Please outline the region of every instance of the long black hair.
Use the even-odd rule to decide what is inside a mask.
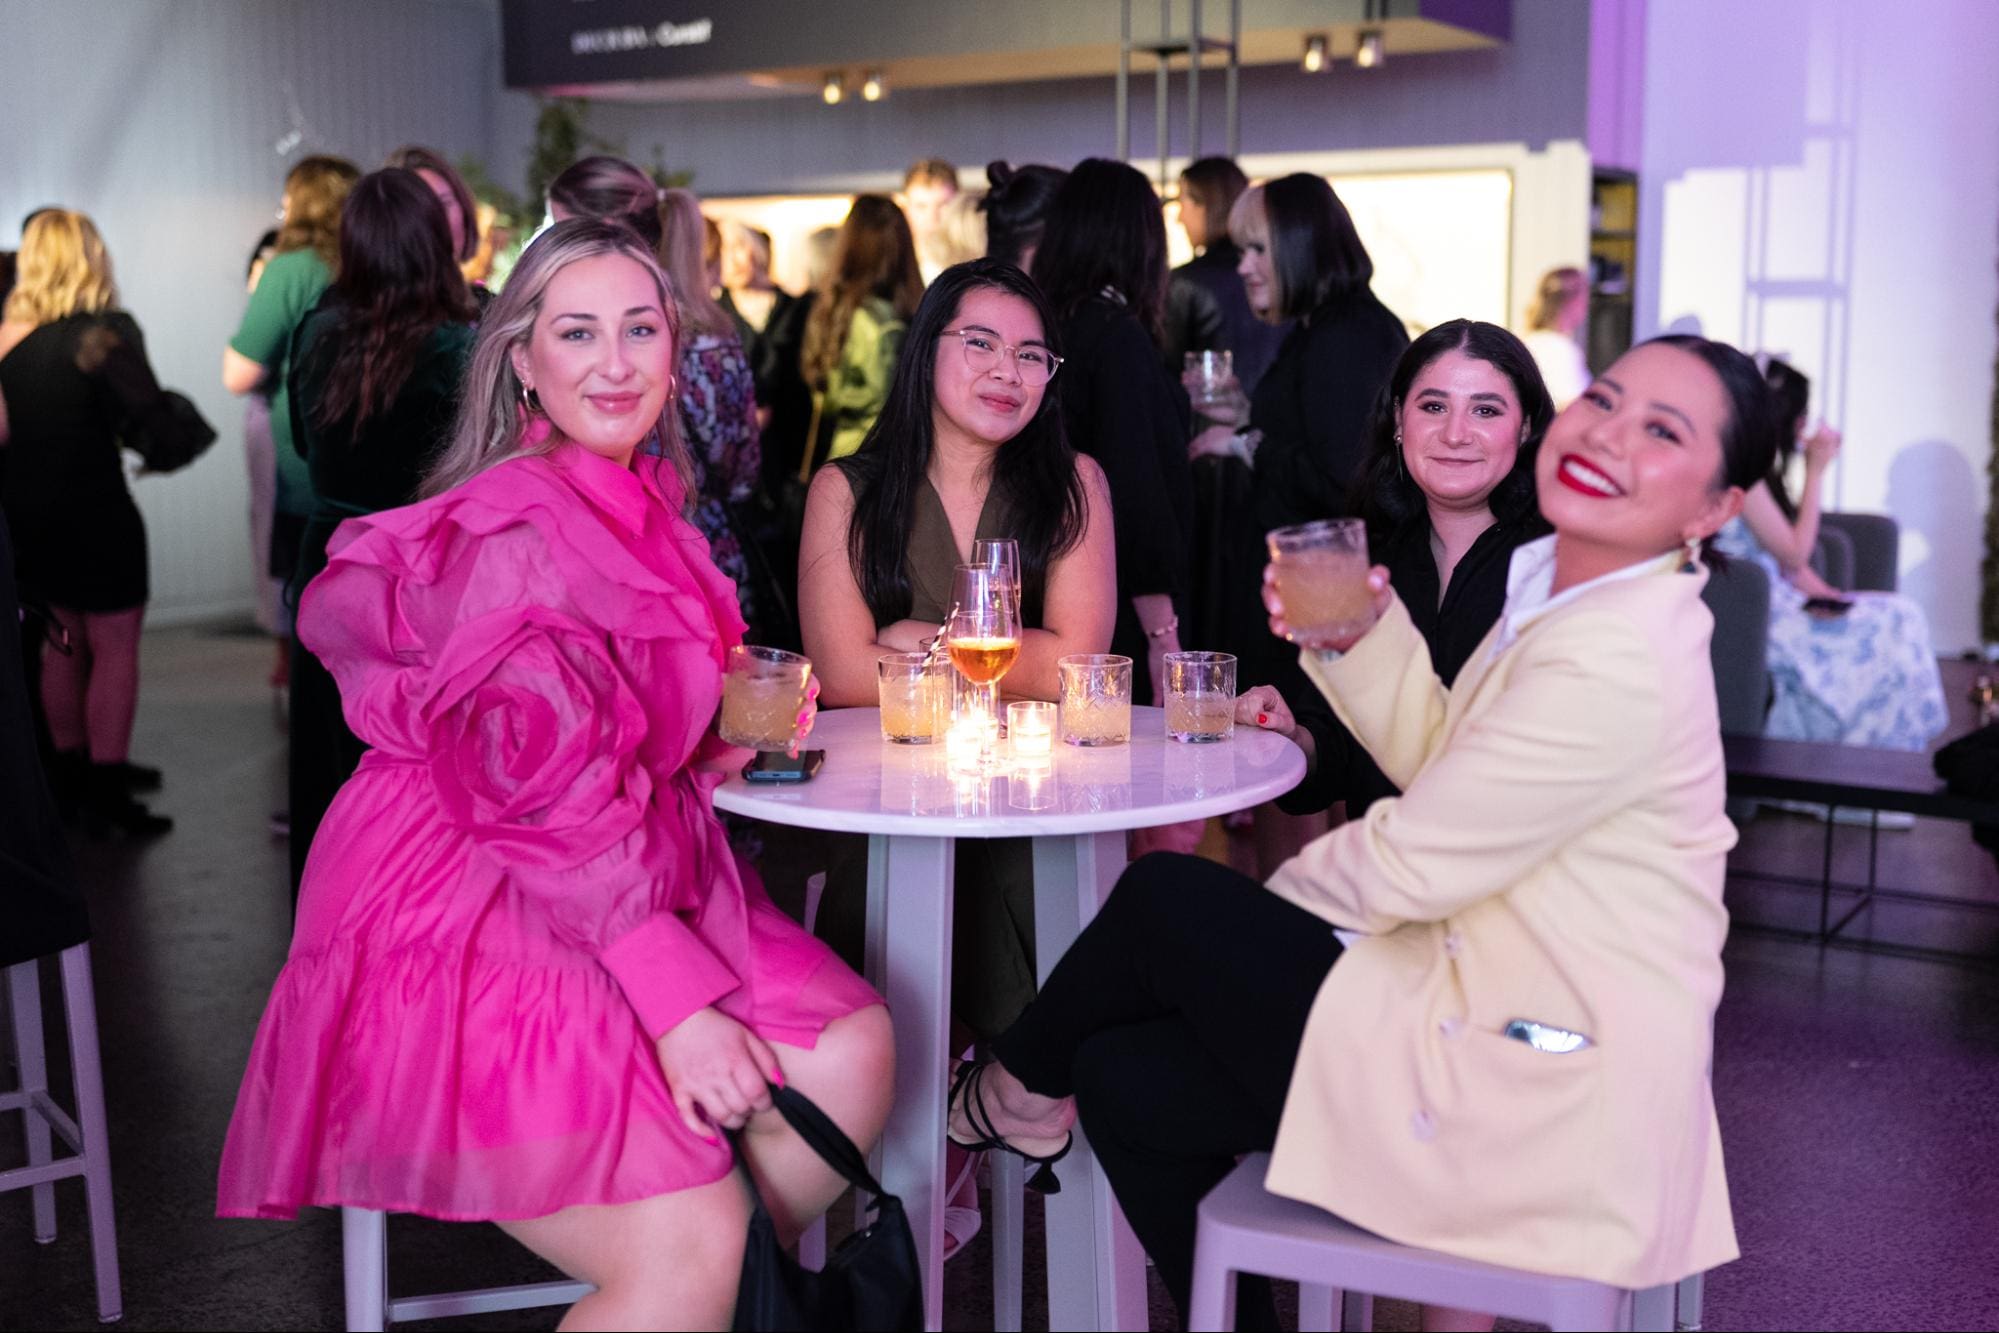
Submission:
[[[911,322],[883,408],[857,452],[836,461],[854,495],[847,542],[849,559],[861,592],[878,625],[908,617],[913,597],[904,559],[934,444],[935,364],[945,329],[953,325],[965,295],[984,288],[1016,297],[1032,306],[1051,351],[1060,354],[1053,312],[1037,286],[1015,267],[989,258],[953,265],[931,283]],[[1087,497],[1054,392],[1045,392],[1033,419],[996,450],[991,482],[1012,536],[1020,545],[1023,586],[1038,584],[1051,564],[1080,541],[1087,522]]]
[[[1128,164],[1108,159],[1090,158],[1078,163],[1057,188],[1047,210],[1044,235],[1033,259],[1033,277],[1063,320],[1069,318],[1108,288],[1119,295],[1156,343],[1161,340],[1168,276],[1166,236],[1161,201],[1146,176]]]
[[[1267,227],[1277,298],[1266,318],[1272,322],[1306,317],[1322,305],[1351,298],[1368,291],[1373,275],[1373,263],[1344,204],[1324,177],[1296,172],[1264,184],[1260,191]]]
[[[1427,517],[1427,500],[1404,464],[1398,433],[1401,411],[1415,378],[1446,353],[1455,350],[1492,366],[1509,380],[1522,412],[1525,429],[1513,467],[1488,496],[1488,505],[1497,523],[1522,525],[1529,537],[1548,530],[1539,512],[1534,471],[1538,449],[1555,414],[1551,398],[1531,353],[1515,335],[1498,325],[1459,318],[1430,329],[1408,345],[1375,402],[1368,429],[1369,452],[1358,487],[1360,515],[1366,522],[1371,549],[1386,551]]]
[[[986,257],[1023,267],[1021,261],[1026,252],[1039,246],[1044,233],[1049,205],[1068,172],[1051,166],[1030,163],[1016,168],[1003,160],[995,160],[986,167],[989,188],[977,207],[985,215],[987,240]]]
[[[1810,378],[1788,363],[1772,358],[1765,367],[1766,382],[1773,396],[1773,410],[1777,412],[1779,431],[1774,462],[1767,482],[1770,493],[1787,519],[1795,523],[1797,516],[1796,505],[1788,492],[1785,476],[1795,452],[1797,436],[1809,409],[1810,393]]]

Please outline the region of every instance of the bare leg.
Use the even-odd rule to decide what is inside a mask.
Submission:
[[[1047,1156],[1058,1152],[1077,1117],[1074,1097],[1057,1099],[1031,1092],[996,1060],[977,1076],[977,1091],[994,1132],[1021,1151],[1036,1156]],[[976,1141],[981,1135],[971,1122],[965,1102],[970,1095],[969,1090],[951,1105],[947,1122],[947,1134],[966,1141]]]
[[[83,617],[85,632],[90,648],[90,667],[85,703],[86,728],[92,762],[103,764],[118,764],[128,758],[138,688],[139,640],[143,616],[143,607],[112,613],[89,613]]]
[[[885,1125],[894,1086],[894,1055],[888,1010],[877,1004],[837,1019],[822,1031],[815,1046],[809,1049],[772,1042],[787,1082],[824,1110],[865,1154],[871,1149]],[[845,1182],[772,1110],[752,1118],[742,1137],[743,1151],[783,1244],[792,1244],[807,1225],[824,1213],[847,1187]]]
[[[62,608],[51,608],[51,614],[67,633],[71,651],[66,655],[51,644],[44,647],[41,677],[42,700],[53,745],[57,751],[78,751],[86,747],[85,696],[90,667],[90,650],[81,613]]]
[[[541,1218],[499,1223],[504,1231],[572,1277],[595,1285],[598,1290],[571,1306],[558,1327],[564,1330],[722,1330],[731,1327],[749,1218],[749,1201],[737,1174],[707,1185],[621,1205],[572,1207]]]

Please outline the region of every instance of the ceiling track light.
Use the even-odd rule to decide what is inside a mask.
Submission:
[[[885,75],[880,70],[871,70],[866,75],[860,86],[860,94],[865,102],[880,102],[887,94]]]
[[[836,105],[843,101],[846,95],[846,88],[844,76],[836,71],[827,74],[822,85],[822,100],[829,106]]]
[[[1301,64],[1304,72],[1314,74],[1324,72],[1329,67],[1329,40],[1324,34],[1316,34],[1306,37]]]
[[[1363,69],[1372,69],[1380,67],[1385,61],[1384,33],[1379,29],[1365,29],[1360,33],[1354,59],[1357,67]]]

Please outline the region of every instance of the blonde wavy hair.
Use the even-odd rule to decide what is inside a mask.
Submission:
[[[421,487],[422,497],[436,496],[494,466],[516,458],[547,455],[563,441],[558,431],[533,445],[524,443],[523,386],[513,366],[511,351],[530,340],[548,288],[555,276],[572,263],[616,253],[639,263],[654,281],[676,360],[681,336],[681,315],[670,284],[650,248],[630,228],[615,220],[579,217],[554,224],[527,247],[481,321],[463,385],[460,406],[451,439]],[[674,469],[692,497],[692,472],[679,430],[677,396],[669,388],[652,435],[640,449],[656,453]]]
[[[17,283],[5,303],[4,319],[40,326],[79,313],[98,313],[117,306],[118,296],[110,256],[94,223],[84,213],[50,208],[37,214],[27,225],[17,261]]]
[[[1541,279],[1527,311],[1527,322],[1530,330],[1553,329],[1564,308],[1588,290],[1588,276],[1578,268],[1566,266],[1549,270]]]

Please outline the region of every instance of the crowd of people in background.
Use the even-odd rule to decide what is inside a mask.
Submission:
[[[221,385],[242,398],[260,620],[275,642],[271,684],[289,689],[288,835],[300,937],[260,1039],[224,1166],[224,1211],[273,1216],[344,1193],[282,1099],[342,1096],[299,1062],[312,1014],[352,1001],[380,1025],[466,1023],[496,1071],[528,1038],[521,1008],[467,1017],[420,975],[352,956],[349,890],[394,858],[434,917],[391,902],[380,949],[492,938],[451,886],[475,825],[528,868],[518,957],[557,968],[600,962],[611,980],[570,997],[601,1039],[533,1065],[553,1087],[657,1058],[674,1100],[605,1109],[593,1134],[656,1117],[638,1186],[602,1155],[501,1153],[511,1172],[456,1194],[422,1172],[447,1143],[383,1123],[359,1152],[398,1205],[502,1220],[522,1242],[599,1287],[593,1311],[726,1310],[717,1292],[643,1273],[570,1205],[688,1196],[691,1212],[623,1212],[623,1225],[684,1248],[738,1205],[712,1189],[730,1161],[708,1128],[762,1125],[764,1073],[807,1083],[863,1141],[882,1125],[887,1051],[887,1018],[858,974],[864,847],[835,854],[817,943],[780,919],[713,823],[707,717],[682,716],[736,640],[807,652],[827,706],[872,704],[878,656],[923,649],[949,610],[951,572],[974,537],[1019,540],[1023,645],[1008,690],[1053,699],[1057,657],[1109,651],[1132,659],[1136,703],[1160,700],[1167,656],[1194,647],[1238,657],[1241,721],[1292,737],[1308,758],[1306,783],[1256,816],[1259,864],[1283,897],[1261,903],[1178,862],[1140,862],[1160,902],[1242,931],[1231,977],[1276,958],[1288,990],[1269,1015],[1164,982],[1193,947],[1124,893],[1039,998],[1026,842],[960,857],[953,1010],[964,1036],[999,1053],[952,1105],[958,1147],[1057,1157],[1079,1093],[1114,1185],[1184,1306],[1196,1200],[1234,1154],[1279,1145],[1311,1196],[1448,1245],[1419,1203],[1361,1201],[1293,1115],[1359,1124],[1351,1099],[1315,1083],[1302,1113],[1283,1098],[1313,998],[1351,941],[1289,946],[1324,920],[1382,934],[1450,909],[1407,857],[1447,880],[1502,843],[1528,885],[1626,853],[1564,827],[1538,864],[1513,842],[1458,838],[1435,794],[1381,818],[1429,762],[1493,779],[1531,761],[1460,730],[1420,755],[1383,735],[1392,707],[1333,706],[1367,661],[1447,692],[1493,632],[1530,633],[1508,608],[1558,550],[1592,552],[1591,579],[1667,557],[1692,570],[1706,545],[1766,566],[1773,583],[1771,735],[1921,749],[1945,720],[1929,633],[1906,598],[1839,594],[1810,565],[1837,433],[1811,421],[1805,377],[1708,342],[1656,339],[1594,375],[1585,357],[1588,275],[1555,268],[1534,293],[1524,336],[1475,320],[1414,330],[1375,294],[1369,250],[1332,184],[1304,173],[1254,183],[1229,159],[1195,160],[1177,178],[1178,219],[1195,258],[1172,269],[1159,190],[1128,163],[989,164],[982,190],[933,157],[811,238],[806,291],[775,283],[773,238],[617,157],[587,156],[551,181],[543,226],[497,293],[490,212],[440,153],[409,145],[375,169],[316,154],[284,176],[277,227],[252,246],[242,319],[222,352]],[[140,799],[163,775],[131,760],[148,545],[119,451],[162,396],[91,219],[54,207],[28,219],[0,324],[0,496],[29,626],[24,648],[57,799],[89,826],[154,837],[172,826]],[[1345,515],[1364,519],[1384,610],[1382,637],[1303,656],[1265,596],[1267,531]],[[1695,1075],[1718,969],[1704,884],[1666,868],[1661,892],[1686,914],[1684,985],[1645,1018]],[[1211,1072],[1241,1106],[1204,1144],[1188,1148],[1137,1101],[1194,1079],[1217,1037],[1245,1024],[1273,1038]],[[1714,1263],[1731,1247],[1712,1202],[1618,1201],[1669,1252],[1565,1268],[1619,1282],[1681,1257]],[[496,654],[527,637],[547,672],[591,686],[502,740],[476,711],[520,684]],[[794,1233],[832,1198],[773,1130],[749,1153]],[[1112,976],[1189,1021],[1155,1047],[1105,1047],[1100,1034],[1134,1020],[1103,997]],[[563,1132],[569,1110],[524,1099],[482,1131],[515,1146]],[[388,1036],[349,1075],[382,1080],[415,1103],[455,1095],[394,1064]],[[1690,404],[1687,423],[1612,439],[1639,393]],[[571,775],[578,791],[533,790],[519,752],[465,759],[466,747],[547,745],[534,761]],[[954,1245],[977,1228],[968,1152],[953,1152]],[[1343,962],[1349,1001],[1422,979]],[[1683,629],[1691,594],[1672,582],[1634,615]],[[693,881],[660,916],[646,894],[670,855]],[[1587,495],[1639,505],[1637,528],[1603,530]],[[1355,886],[1374,871],[1409,895],[1397,917]],[[1582,747],[1574,731],[1538,714],[1509,732]],[[1673,675],[1640,701],[1700,712]],[[1513,1184],[1473,1195],[1500,1230]],[[1132,939],[1159,956],[1153,978],[1129,978]],[[1397,1141],[1381,1157],[1416,1180],[1426,1169]],[[1699,747],[1676,732],[1648,752],[1661,762]],[[1244,1318],[1267,1319],[1267,1293],[1245,1281]],[[1612,698],[1583,670],[1578,714]],[[1724,838],[1718,804],[1695,832],[1710,850]],[[483,953],[491,987],[530,984]],[[1712,1111],[1683,1097],[1686,1123],[1704,1130]],[[616,718],[591,690],[619,679]],[[1192,846],[1161,830],[1136,849]],[[442,795],[411,795],[426,764]],[[395,710],[417,698],[426,735]]]

